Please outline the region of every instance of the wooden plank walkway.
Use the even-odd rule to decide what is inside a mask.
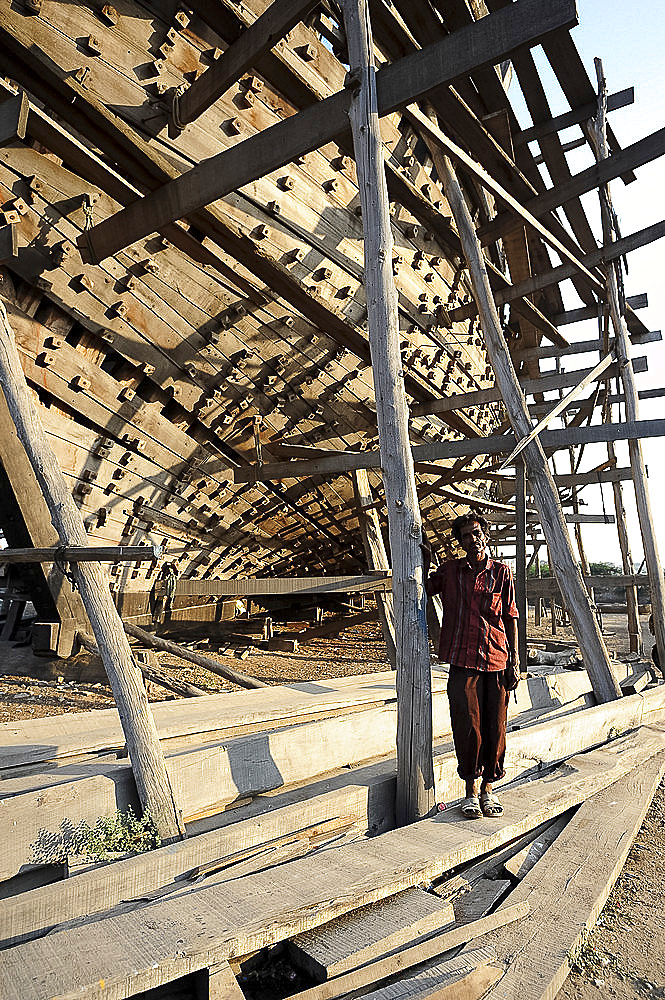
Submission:
[[[365,842],[325,852],[312,861],[304,858],[230,884],[212,887],[198,886],[175,902],[154,903],[136,911],[113,916],[16,946],[0,955],[0,994],[6,1000],[64,1000],[69,999],[118,1000],[227,959],[241,956],[324,923],[347,912],[437,876],[464,861],[488,852],[586,799],[665,748],[665,731],[654,728],[644,728],[605,747],[574,759],[536,782],[504,792],[505,816],[500,820],[481,819],[471,824],[445,813]]]

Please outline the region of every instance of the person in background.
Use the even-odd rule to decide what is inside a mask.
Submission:
[[[443,614],[438,659],[451,664],[447,688],[458,773],[465,783],[465,798],[460,806],[466,818],[495,817],[503,815],[503,807],[492,789],[493,783],[504,776],[507,706],[510,691],[516,689],[520,676],[517,640],[517,612],[513,574],[507,565],[491,558],[487,550],[489,524],[481,515],[472,512],[455,519],[451,533],[466,553],[464,557],[444,562],[429,576],[431,552],[427,543],[423,544],[427,594],[442,596]]]

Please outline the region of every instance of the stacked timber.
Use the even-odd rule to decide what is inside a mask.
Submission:
[[[201,785],[198,818],[189,816],[187,840],[110,862],[81,865],[76,858],[38,852],[64,843],[66,829],[125,802],[122,781],[110,754],[123,740],[112,712],[58,718],[3,726],[1,757],[3,828],[15,831],[3,841],[3,905],[0,909],[0,981],[3,997],[133,997],[156,987],[158,996],[199,997],[202,987],[240,998],[271,955],[291,958],[303,1000],[330,1000],[355,992],[372,996],[455,996],[455,989],[495,998],[552,996],[568,972],[568,958],[583,942],[583,928],[592,926],[624,861],[665,768],[665,694],[662,684],[605,706],[583,707],[592,687],[584,671],[531,678],[512,713],[502,818],[468,822],[453,805],[462,792],[449,743],[441,742],[436,755],[437,798],[449,807],[405,828],[394,829],[395,762],[387,750],[360,764],[371,749],[367,739],[394,700],[394,676],[387,673],[286,689],[274,688],[155,706],[155,716],[171,779],[176,787],[179,762],[188,757],[215,760],[216,774],[197,764],[189,786]],[[334,722],[347,751],[335,761],[332,742],[322,742],[324,721]],[[264,743],[263,786],[251,786],[250,764]],[[221,789],[224,771],[237,783],[235,808],[228,810]],[[21,828],[37,832],[22,859],[12,840],[21,841]],[[275,736],[288,736],[291,754],[280,755]],[[211,798],[201,810],[205,785]],[[309,771],[296,770],[304,757]]]

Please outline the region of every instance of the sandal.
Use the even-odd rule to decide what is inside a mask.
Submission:
[[[496,818],[502,816],[504,811],[503,806],[497,797],[491,793],[485,792],[480,795],[479,803],[483,816],[490,818]]]
[[[463,800],[460,806],[461,811],[464,817],[468,819],[472,819],[481,818],[483,814],[480,805],[479,800],[477,796],[470,796]]]

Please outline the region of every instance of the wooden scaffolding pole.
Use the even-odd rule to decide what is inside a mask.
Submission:
[[[591,608],[581,575],[576,563],[555,485],[540,441],[536,438],[523,451],[529,480],[551,556],[550,567],[554,572],[572,620],[595,694],[600,703],[621,698],[621,690],[611,670],[607,650]],[[484,335],[487,352],[513,428],[518,439],[528,435],[531,425],[527,408],[502,332],[499,318],[492,294],[480,244],[457,178],[447,157],[434,145],[430,145],[433,161],[443,185],[462,244]]]
[[[636,573],[630,547],[625,510],[623,503],[623,491],[621,481],[614,480],[612,486],[618,537],[622,559],[623,574],[632,576]],[[626,587],[627,618],[631,652],[642,653],[643,645],[639,617],[639,607],[637,587],[633,584]],[[613,442],[607,442],[608,459],[616,466],[616,452]]]
[[[135,665],[126,635],[111,596],[108,575],[97,562],[74,563],[73,573],[111,685],[123,728],[139,797],[143,808],[148,810],[163,841],[168,842],[184,837],[184,825],[171,788],[153,717],[150,711],[140,670]],[[34,406],[21,365],[4,304],[0,301],[0,383],[19,439],[25,450],[43,494],[55,529],[63,546],[86,546],[88,539],[82,518],[51,449]]]
[[[353,91],[350,114],[364,228],[364,278],[370,346],[375,387],[380,449],[386,499],[392,563],[396,646],[397,697],[397,776],[396,819],[400,825],[428,815],[434,806],[434,785],[432,752],[431,681],[421,543],[422,529],[408,429],[408,414],[400,353],[396,291],[392,271],[392,235],[377,103],[372,37],[366,0],[342,0]]]
[[[527,666],[527,629],[528,621],[526,545],[526,490],[527,484],[526,469],[524,460],[521,456],[516,462],[516,487],[515,502],[516,524],[516,552],[515,567],[516,600],[519,614],[518,623],[518,650],[521,669],[526,672]]]
[[[628,446],[638,514],[650,586],[656,644],[661,664],[665,664],[665,588],[661,563],[654,531],[641,441],[637,439],[628,439]],[[616,268],[610,262],[606,267],[606,286],[609,309],[615,336],[614,350],[619,365],[625,400],[626,422],[639,419],[639,401],[631,360],[631,350],[629,336],[620,301]],[[606,132],[606,117],[607,93],[601,59],[595,59],[598,84],[598,114],[593,128],[587,131],[593,142],[596,158],[599,164],[609,156]],[[605,184],[599,188],[604,246],[613,243],[614,229],[609,186]]]
[[[358,518],[369,571],[390,570],[388,558],[382,534],[378,515],[374,505],[366,470],[355,470],[352,474],[355,498],[358,508]],[[376,593],[375,599],[385,641],[388,660],[394,669],[396,663],[395,628],[392,594]]]

